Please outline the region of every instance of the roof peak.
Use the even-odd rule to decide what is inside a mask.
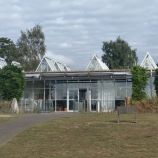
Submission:
[[[139,65],[150,70],[154,70],[157,69],[157,66],[154,60],[151,56],[149,52],[147,52],[141,64]]]
[[[49,56],[43,56],[43,57],[40,62],[36,70],[36,72],[44,72],[42,71],[50,72],[65,71],[70,71],[70,68],[64,64],[60,62],[59,63],[56,59],[48,57]],[[45,59],[45,63],[44,61]]]
[[[106,64],[102,62],[100,58],[96,55],[93,55],[93,56],[90,61],[86,68],[87,71],[108,71],[109,69]]]

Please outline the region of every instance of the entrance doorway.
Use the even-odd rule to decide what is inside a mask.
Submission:
[[[79,110],[82,111],[87,111],[87,89],[79,89]]]

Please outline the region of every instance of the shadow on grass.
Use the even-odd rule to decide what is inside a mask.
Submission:
[[[118,124],[122,123],[123,124],[134,124],[138,122],[135,120],[119,120],[121,121],[115,120],[112,120],[108,121],[104,121],[108,123]]]

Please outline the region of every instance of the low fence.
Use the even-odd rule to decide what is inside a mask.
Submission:
[[[54,111],[58,109],[55,109],[55,101],[53,100],[45,100],[45,101],[41,99],[37,100],[29,99],[23,99],[19,101],[18,104],[20,112],[41,112]],[[153,103],[153,101],[147,101],[135,103],[135,107],[137,108],[137,112],[140,113],[147,113],[145,112],[152,113],[158,113],[158,100]],[[5,113],[10,113],[11,111],[11,101],[4,101],[0,100],[0,112]],[[102,108],[101,103],[97,105],[96,110],[96,111],[101,112],[109,112],[112,110],[107,108],[106,109]],[[106,104],[108,105],[104,107],[108,107],[109,103]],[[80,109],[79,110],[80,112]]]
[[[55,110],[53,105],[52,100],[45,100],[45,101],[41,99],[37,100],[29,99],[23,99],[19,101],[19,103],[20,109],[21,109],[25,112],[42,112],[49,111],[53,111]]]

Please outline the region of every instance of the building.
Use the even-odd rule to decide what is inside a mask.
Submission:
[[[147,52],[143,60],[140,65],[140,66],[145,68],[149,70],[154,70],[158,68],[155,62],[151,56],[149,52]]]
[[[0,69],[1,69],[7,65],[7,63],[4,58],[1,58],[0,56]],[[13,60],[11,64],[16,66],[19,67],[21,66],[19,62],[14,61]]]
[[[26,83],[23,97],[21,101],[22,108],[23,106],[26,111],[35,111],[33,110],[42,111],[67,111],[72,112],[83,111],[87,111],[110,112],[115,110],[118,106],[125,105],[125,98],[131,97],[132,93],[132,76],[130,70],[109,70],[108,66],[104,63],[95,55],[94,55],[84,71],[73,71],[66,65],[53,59],[47,57],[43,57],[37,68],[35,72],[26,72],[25,75]],[[152,58],[149,53],[147,53],[141,64],[141,66],[148,69],[150,73],[148,83],[146,87],[146,92],[149,97],[155,96],[154,81],[154,71],[157,67],[157,66]],[[6,61],[2,58],[0,58],[0,69],[7,65]],[[12,64],[20,67],[20,64],[13,61]]]
[[[140,65],[140,66],[146,68],[149,72],[150,70],[149,76],[148,83],[146,87],[146,90],[145,90],[148,96],[151,97],[156,96],[155,88],[154,86],[154,82],[155,76],[154,78],[155,74],[154,71],[158,68],[154,60],[151,56],[149,52],[147,52],[145,56]]]
[[[7,64],[4,58],[0,58],[0,68],[1,70],[4,66],[8,65]]]
[[[75,111],[95,111],[110,112],[115,110],[117,106],[124,104],[125,97],[130,97],[132,84],[131,79],[131,73],[128,71],[110,71],[106,64],[103,63],[97,56],[93,56],[85,71],[72,71],[65,65],[47,57],[43,58],[35,72],[30,73],[26,73],[26,83],[23,100],[22,98],[21,103],[25,108],[25,110],[31,110],[36,109],[39,111]]]

